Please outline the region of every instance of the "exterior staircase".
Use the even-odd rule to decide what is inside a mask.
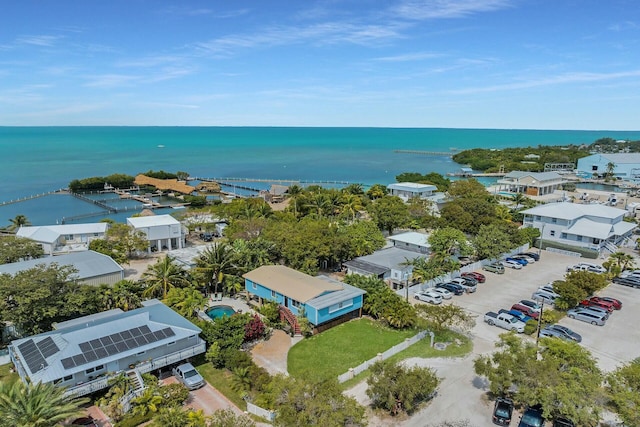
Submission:
[[[145,389],[144,382],[140,373],[136,368],[126,371],[127,376],[131,382],[132,390],[120,399],[120,404],[121,402],[123,412],[125,413],[129,411],[131,407],[131,401],[135,398],[139,396],[143,393]]]
[[[619,250],[618,246],[617,246],[612,243],[607,241],[602,248],[608,251],[612,254],[618,251]]]
[[[301,331],[296,316],[286,307],[279,305],[280,321],[285,321],[285,320],[289,323],[291,327],[294,332],[294,336],[301,336]]]

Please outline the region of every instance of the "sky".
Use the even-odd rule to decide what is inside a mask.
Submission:
[[[79,126],[96,125],[157,126],[318,126],[624,130],[640,130],[640,4],[635,0],[263,0],[247,1],[77,0],[4,1],[0,21],[0,126]]]

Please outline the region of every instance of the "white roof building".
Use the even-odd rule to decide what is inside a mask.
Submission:
[[[409,182],[404,182],[400,183],[394,183],[387,186],[390,195],[397,196],[406,202],[413,197],[429,200],[437,203],[442,201],[444,198],[444,194],[437,192],[437,187],[434,185]]]
[[[517,171],[512,171],[507,174],[501,179],[497,180],[497,186],[499,191],[503,191],[511,193],[522,193],[531,196],[540,196],[552,193],[567,182],[561,175],[555,172],[539,172]]]
[[[155,250],[160,251],[164,249],[166,250],[179,249],[183,248],[185,239],[186,232],[179,221],[169,215],[151,215],[153,216],[135,217],[127,218],[127,224],[133,227],[136,231],[140,231],[144,233],[149,241],[149,251]]]
[[[631,235],[637,224],[623,221],[628,211],[599,204],[549,203],[522,211],[524,215],[523,227],[534,227],[541,231],[541,238],[546,242],[557,242],[566,245],[575,246],[594,250],[599,252],[605,249],[612,251],[618,250],[616,246],[620,244]]]
[[[610,163],[614,165],[613,172],[614,177],[625,180],[640,182],[640,153],[598,153],[578,159],[576,172],[579,176],[588,177],[595,175],[600,177],[604,176],[608,171],[608,166]]]
[[[395,247],[416,252],[425,253],[429,252],[430,246],[428,242],[429,235],[428,234],[411,231],[389,236],[387,239],[392,242]]]
[[[95,239],[99,239],[103,238],[108,228],[108,223],[89,223],[85,224],[72,224],[58,225],[36,226],[21,226],[15,236],[26,238],[41,244],[45,253],[49,255],[79,251],[86,251],[90,242]]]

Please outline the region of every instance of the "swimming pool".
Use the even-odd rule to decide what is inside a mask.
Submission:
[[[206,311],[207,316],[213,320],[226,316],[230,316],[236,313],[232,307],[224,305],[219,305],[212,307]]]

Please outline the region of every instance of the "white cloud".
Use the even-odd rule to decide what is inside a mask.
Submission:
[[[640,76],[640,70],[632,70],[630,71],[611,73],[598,73],[580,72],[568,73],[550,77],[539,79],[526,80],[503,84],[483,87],[477,87],[450,91],[450,93],[461,94],[467,94],[489,92],[506,91],[553,85],[589,82],[609,81],[614,80]]]
[[[138,76],[115,74],[104,74],[106,75],[87,76],[88,82],[84,84],[84,86],[91,87],[96,87],[111,88],[115,87],[128,86],[132,84],[137,81],[140,81],[140,77]]]
[[[426,52],[417,52],[413,53],[410,53],[392,56],[374,58],[375,61],[394,62],[399,62],[420,61],[426,59],[431,59],[440,57],[444,56],[443,54]]]
[[[393,10],[397,15],[405,19],[416,20],[447,18],[458,18],[463,17],[477,13],[494,11],[510,7],[512,2],[509,0],[405,0]]]
[[[22,36],[17,38],[16,42],[20,44],[26,44],[45,47],[53,46],[59,40],[63,38],[62,36],[44,35],[30,35],[26,36]]]

